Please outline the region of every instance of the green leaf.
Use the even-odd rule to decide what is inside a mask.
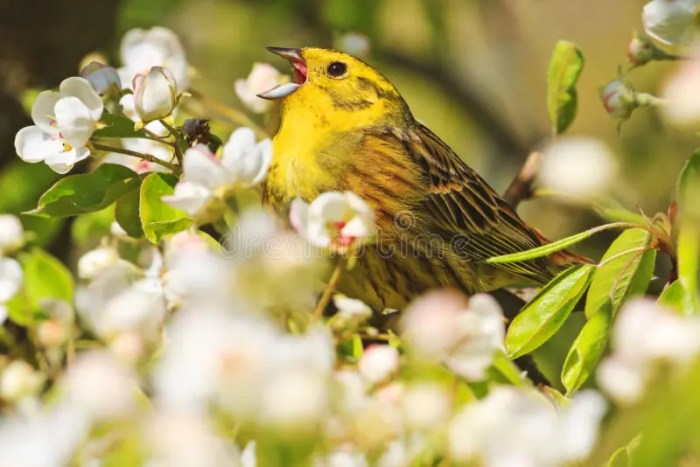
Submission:
[[[630,226],[625,222],[614,223],[602,225],[557,241],[551,242],[536,248],[520,252],[504,255],[488,258],[486,262],[492,264],[498,264],[520,262],[543,257],[567,248],[584,240],[599,232],[610,229]]]
[[[547,78],[548,85],[547,102],[547,109],[554,133],[559,134],[565,131],[574,120],[577,109],[577,93],[575,87],[584,65],[584,57],[574,43],[567,41],[559,41],[556,45],[550,61]]]
[[[623,231],[607,250],[593,275],[592,280],[587,296],[585,310],[586,317],[590,319],[608,300],[612,300],[613,314],[617,311],[623,300],[636,295],[640,295],[645,293],[653,273],[656,256],[656,250],[650,249],[643,252],[651,244],[653,237],[647,230],[636,228]]]
[[[111,204],[123,193],[138,185],[139,179],[137,174],[124,166],[113,164],[102,164],[92,173],[68,176],[60,180],[41,196],[37,208],[26,213],[46,217],[67,217],[102,210]]]
[[[71,226],[71,239],[74,245],[79,245],[82,249],[86,249],[98,244],[103,237],[110,234],[111,226],[114,220],[114,214],[113,209],[111,206],[102,210],[78,216],[73,222]]]
[[[36,248],[19,254],[18,259],[21,263],[24,275],[22,288],[15,298],[7,303],[10,318],[17,324],[26,325],[30,323],[34,316],[38,314],[41,308],[41,302],[45,299],[58,299],[72,304],[74,291],[74,281],[69,271],[59,260],[40,249]]]
[[[544,343],[558,330],[569,315],[584,292],[590,281],[590,276],[596,266],[586,264],[574,266],[562,272],[545,286],[523,309],[517,317],[512,321],[506,336],[506,349],[510,358],[516,358],[532,351]]]
[[[698,150],[690,157],[681,171],[677,184],[677,193],[678,199],[681,203],[681,208],[686,207],[685,203],[691,204],[691,200],[697,200],[700,195],[700,150]]]
[[[107,124],[106,127],[99,129],[94,132],[93,136],[98,137],[121,138],[146,138],[147,136],[143,130],[135,131],[135,122],[124,116],[104,113],[101,119],[102,122]]]
[[[523,386],[524,384],[521,371],[513,361],[508,358],[503,352],[499,350],[493,356],[492,368],[507,382],[515,386]]]
[[[685,314],[695,314],[700,313],[700,299],[698,296],[698,290],[700,270],[700,231],[700,221],[693,219],[684,219],[682,221],[677,243],[678,270],[679,280],[682,285],[685,292],[683,310]]]
[[[122,195],[117,201],[115,207],[115,218],[117,222],[131,237],[138,238],[142,237],[144,234],[141,224],[140,207],[140,185]]]
[[[664,288],[658,299],[659,304],[672,309],[680,313],[684,313],[684,308],[686,297],[686,292],[682,285],[681,281],[677,280]]]
[[[161,197],[173,194],[178,178],[169,174],[153,173],[145,178],[141,185],[139,207],[142,229],[147,239],[154,244],[159,242],[163,236],[185,230],[192,224],[192,220],[184,212],[173,207],[162,201]]]
[[[585,324],[573,343],[568,353],[562,369],[561,379],[569,395],[580,388],[594,370],[606,347],[613,320],[613,304],[609,299],[600,306],[595,313]]]

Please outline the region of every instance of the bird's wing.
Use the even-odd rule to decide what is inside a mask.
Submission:
[[[422,207],[433,215],[429,219],[428,229],[454,244],[465,259],[478,263],[488,258],[530,249],[544,244],[542,238],[518,216],[512,208],[473,170],[456,155],[448,146],[426,127],[416,123],[410,130],[394,134],[418,166],[422,174],[426,196],[422,201]],[[499,264],[493,266],[508,273],[541,283],[548,281],[552,276],[546,259],[517,263]]]

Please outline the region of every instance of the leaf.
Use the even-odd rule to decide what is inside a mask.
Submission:
[[[677,280],[664,288],[657,301],[659,304],[674,310],[680,313],[684,313],[684,306],[686,298],[686,292],[680,280]]]
[[[687,201],[689,205],[692,200],[696,200],[700,194],[700,149],[691,155],[681,171],[677,184],[677,195],[682,208]]]
[[[507,352],[510,358],[516,358],[532,351],[544,343],[558,330],[569,315],[584,292],[590,281],[591,274],[595,266],[586,264],[574,266],[562,272],[545,286],[523,309],[515,318],[509,327],[505,341]]]
[[[559,134],[565,131],[574,120],[577,109],[577,93],[575,87],[584,65],[584,57],[574,43],[567,41],[559,41],[556,45],[549,64],[547,79],[548,84],[547,107],[550,120],[554,133]]]
[[[143,180],[141,185],[139,205],[139,209],[141,220],[141,226],[146,237],[152,243],[158,243],[163,236],[185,230],[192,224],[192,220],[188,217],[186,213],[171,206],[162,201],[163,196],[173,194],[178,178],[169,174],[157,173],[152,173]]]
[[[72,223],[71,228],[71,239],[74,245],[79,245],[83,248],[88,248],[97,244],[105,236],[110,235],[111,226],[114,221],[114,211],[111,206],[102,210],[78,216]]]
[[[629,225],[630,224],[621,222],[602,225],[557,241],[551,242],[541,246],[528,250],[510,254],[492,257],[487,259],[485,263],[498,264],[520,262],[547,256],[551,254],[569,247],[586,239],[597,233],[602,231]]]
[[[568,353],[562,369],[561,380],[567,390],[567,396],[580,388],[594,370],[607,345],[609,332],[613,321],[613,304],[609,299],[600,306],[592,317],[587,321],[574,341]]]
[[[58,299],[72,304],[74,291],[74,281],[69,271],[59,260],[40,249],[35,248],[27,252],[20,253],[18,259],[21,263],[24,275],[22,288],[15,298],[7,303],[10,319],[17,324],[26,325],[30,323],[33,316],[39,313],[42,300],[47,299]]]
[[[146,138],[147,136],[143,130],[135,131],[135,122],[124,116],[104,113],[100,121],[108,125],[106,127],[99,129],[94,132],[93,136],[98,137],[121,138]]]
[[[140,207],[140,185],[123,194],[117,201],[115,207],[115,218],[117,222],[131,237],[138,238],[142,237],[144,234],[141,224]]]
[[[698,286],[700,271],[700,232],[700,222],[693,219],[683,219],[677,241],[677,247],[678,269],[679,280],[682,285],[685,292],[683,310],[685,314],[695,314],[700,313],[700,299],[698,296]]]
[[[58,181],[40,197],[37,208],[26,213],[46,217],[67,217],[102,210],[114,202],[121,194],[138,185],[139,179],[137,174],[124,166],[113,164],[102,164],[92,173],[68,176]]]
[[[653,237],[647,230],[635,228],[623,231],[611,245],[602,258],[599,267],[595,270],[587,296],[585,308],[586,317],[590,319],[608,300],[612,299],[613,313],[617,311],[623,300],[630,297],[643,294],[646,290],[653,274],[657,250],[651,249],[642,253],[641,248],[646,248],[651,244]]]
[[[504,380],[506,382],[514,386],[520,387],[524,385],[521,371],[516,364],[509,359],[503,352],[499,350],[493,355],[492,367]]]

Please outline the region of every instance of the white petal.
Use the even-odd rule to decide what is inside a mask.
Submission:
[[[233,132],[230,138],[224,146],[221,164],[224,167],[231,173],[233,181],[244,185],[252,184],[260,172],[263,164],[262,155],[258,149],[255,139],[255,134],[250,128],[242,127]]]
[[[23,277],[23,272],[19,262],[11,258],[0,257],[0,302],[5,302],[12,298],[18,291],[21,286]]]
[[[44,160],[50,156],[63,151],[63,145],[61,141],[57,139],[52,139],[51,136],[43,131],[37,126],[31,126],[20,129],[15,138],[15,148],[19,157],[26,162],[33,163],[39,162]]]
[[[291,203],[290,208],[290,212],[289,216],[291,225],[300,233],[305,234],[306,228],[308,221],[308,214],[309,206],[306,202],[299,198],[295,198]]]
[[[64,174],[71,170],[76,163],[87,158],[90,154],[89,150],[84,147],[82,148],[74,148],[69,151],[58,153],[46,158],[45,162],[51,169],[60,174]]]
[[[32,107],[31,116],[35,124],[45,132],[51,134],[58,134],[58,129],[52,123],[55,119],[55,114],[54,109],[55,105],[61,97],[60,93],[52,91],[42,91],[37,97]]]
[[[228,183],[228,176],[227,172],[213,154],[203,145],[198,145],[187,150],[184,155],[183,160],[183,170],[185,180],[208,188],[212,191]]]
[[[63,138],[73,147],[85,147],[96,127],[96,123],[92,116],[90,109],[78,98],[70,96],[61,98],[56,104],[55,111],[57,124]]]
[[[310,218],[321,219],[326,222],[336,222],[347,221],[351,214],[346,197],[341,192],[326,192],[318,196],[311,204],[309,210],[309,214]]]
[[[374,229],[374,224],[368,223],[366,219],[360,216],[355,216],[340,230],[340,234],[345,237],[363,238],[371,235]]]
[[[136,110],[143,121],[148,122],[167,117],[173,110],[177,102],[177,91],[174,77],[168,68],[154,67],[148,73],[142,77],[138,76],[134,79],[134,98]]]
[[[258,151],[260,151],[262,161],[259,172],[254,178],[252,183],[255,185],[263,181],[266,176],[270,166],[272,159],[272,153],[273,149],[272,142],[269,138],[267,138],[258,143]]]
[[[101,98],[97,92],[92,86],[89,81],[81,77],[71,77],[64,80],[60,86],[60,92],[65,96],[71,96],[76,97],[89,109],[91,117],[94,121],[98,121],[102,115],[104,106]]]
[[[0,325],[2,325],[6,320],[9,314],[9,313],[6,307],[2,304],[0,304]]]
[[[205,187],[197,184],[183,181],[177,184],[173,195],[163,196],[162,200],[174,207],[182,210],[193,216],[208,203],[213,198],[213,193]]]
[[[696,4],[696,0],[653,0],[644,6],[642,15],[645,31],[652,37],[665,44],[675,44],[683,41],[686,37],[691,29],[695,14]]]

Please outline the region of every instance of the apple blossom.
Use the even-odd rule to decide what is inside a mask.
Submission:
[[[371,317],[372,311],[370,307],[360,300],[350,298],[340,294],[336,294],[333,298],[334,304],[338,311],[333,318],[334,321],[341,323],[345,326],[355,325],[360,323]]]
[[[413,302],[406,311],[401,320],[401,328],[410,352],[418,358],[438,360],[455,373],[470,380],[479,380],[483,378],[485,370],[490,366],[496,350],[502,349],[505,330],[503,313],[498,304],[493,298],[485,294],[478,294],[471,297],[467,303],[460,294],[450,291],[438,291],[429,293]]]
[[[681,364],[690,360],[700,354],[700,342],[696,339],[700,330],[700,319],[693,317],[684,317],[662,307],[648,299],[637,299],[624,305],[620,312],[613,330],[612,341],[613,353],[599,366],[598,381],[601,387],[617,401],[623,403],[634,403],[640,398],[653,370],[653,364],[660,361]]]
[[[437,428],[449,418],[451,410],[451,397],[449,391],[442,385],[435,383],[426,383],[413,384],[407,388],[402,399],[402,405],[404,417],[409,428],[420,430],[428,430]]]
[[[691,127],[696,126],[700,123],[700,91],[697,86],[700,81],[700,49],[695,49],[689,60],[683,62],[679,69],[665,82],[661,95],[664,101],[660,107],[662,114],[668,122],[675,125]]]
[[[142,121],[146,123],[168,117],[174,110],[178,102],[178,90],[175,78],[170,70],[166,68],[158,66],[154,66],[145,74],[139,74],[134,77],[133,84],[134,92],[133,97],[135,110]]]
[[[44,162],[55,171],[62,174],[67,172],[78,162],[88,157],[91,151],[86,147],[103,113],[103,104],[100,97],[87,80],[79,77],[70,77],[61,83],[58,92],[44,91],[37,96],[31,112],[35,125],[23,128],[17,134],[15,140],[15,149],[21,159],[30,163]]]
[[[639,105],[637,101],[635,91],[626,83],[620,80],[615,80],[600,88],[599,93],[600,97],[603,102],[605,109],[611,117],[622,120],[628,119],[632,113]]]
[[[234,88],[237,95],[246,107],[256,113],[264,113],[271,107],[272,101],[260,98],[258,95],[277,86],[283,82],[284,76],[272,66],[266,63],[255,63],[250,73],[246,79],[240,79],[235,81]]]
[[[652,0],[644,6],[642,16],[644,27],[647,34],[653,38],[665,44],[676,44],[683,41],[688,35],[692,27],[697,7],[697,0]]]
[[[113,67],[105,65],[96,61],[92,61],[80,71],[81,76],[89,81],[98,94],[103,95],[118,95],[122,88],[121,81],[117,72]]]
[[[320,195],[309,204],[298,198],[293,201],[290,210],[290,221],[297,231],[305,236],[313,245],[323,248],[333,247],[343,252],[370,239],[376,232],[374,211],[366,202],[352,192],[327,192]]]
[[[385,381],[398,370],[399,364],[399,354],[397,348],[387,345],[372,345],[365,349],[358,364],[358,369],[361,375],[369,385],[377,384]]]
[[[14,250],[22,245],[24,241],[24,234],[22,225],[18,217],[10,214],[0,214],[0,255]]]
[[[14,360],[4,368],[0,374],[0,397],[9,402],[16,402],[24,398],[36,395],[42,387],[45,380],[44,376],[23,360]]]
[[[609,187],[616,177],[618,164],[613,154],[606,144],[599,140],[587,137],[566,137],[557,140],[545,148],[539,173],[539,180],[544,187],[572,196],[585,197],[593,197],[602,193]]]
[[[272,155],[271,142],[268,138],[256,143],[254,132],[248,128],[238,128],[232,134],[222,150],[222,158],[217,158],[205,145],[199,144],[187,150],[183,158],[183,178],[176,186],[174,194],[163,197],[164,201],[192,215],[200,213],[209,203],[218,198],[225,198],[231,190],[250,187],[262,181],[266,174]]]
[[[136,28],[130,30],[123,36],[120,47],[120,54],[123,65],[118,71],[123,84],[131,85],[134,76],[147,73],[153,66],[167,67],[173,74],[179,90],[184,91],[189,87],[188,66],[184,50],[175,33],[164,27],[157,26],[147,30]]]
[[[453,462],[467,464],[472,463],[497,466],[517,465],[524,467],[552,467],[584,461],[594,446],[597,436],[598,426],[605,412],[605,404],[601,396],[590,390],[576,395],[568,406],[554,408],[542,395],[532,390],[519,390],[514,387],[495,387],[483,400],[469,404],[451,421],[448,430],[449,451]]]
[[[103,246],[87,252],[79,259],[77,267],[78,271],[78,276],[82,279],[92,279],[98,275],[101,271],[113,266],[120,260],[116,250],[110,247]]]
[[[23,272],[20,263],[12,258],[0,257],[0,303],[8,302],[19,290],[22,284]]]

